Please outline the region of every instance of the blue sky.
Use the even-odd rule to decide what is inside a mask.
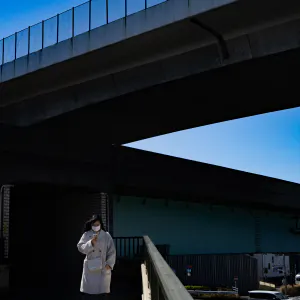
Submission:
[[[137,148],[184,158],[207,163],[231,168],[277,178],[289,181],[300,183],[300,108],[296,108],[267,114],[219,123],[157,137],[129,144],[129,146]]]
[[[142,149],[227,167],[300,183],[300,108],[267,114],[211,125],[158,137],[130,144],[130,146]],[[5,1],[5,5],[1,5],[0,39],[57,14],[84,2],[80,0],[15,0],[11,1]],[[122,16],[124,9],[124,0],[109,0],[110,6],[110,21]],[[142,8],[145,0],[128,0],[129,12],[133,12]],[[99,10],[103,8],[104,0],[94,0]],[[148,0],[151,6],[163,0]]]

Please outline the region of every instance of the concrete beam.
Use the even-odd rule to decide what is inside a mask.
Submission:
[[[2,151],[0,158],[1,168],[0,181],[10,183],[45,183],[92,188],[108,192],[114,192],[123,195],[132,195],[144,197],[162,198],[182,201],[206,203],[212,205],[220,205],[246,207],[250,207],[259,209],[276,210],[292,212],[300,211],[298,200],[300,192],[300,185],[244,172],[186,160],[124,147],[115,147],[106,152],[99,150],[98,155],[100,159],[96,162],[81,162],[73,159],[59,158],[8,151]]]
[[[300,190],[300,185],[284,181],[221,167],[182,159],[154,153],[122,147],[116,157],[115,166],[121,166],[115,172],[115,177],[116,185],[119,189],[120,194],[134,195],[143,197],[146,193],[149,197],[173,199],[184,201],[199,202],[213,204],[224,204],[227,206],[232,206],[249,207],[261,209],[285,211],[293,211],[300,210],[299,200]]]

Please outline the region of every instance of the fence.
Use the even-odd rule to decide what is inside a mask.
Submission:
[[[257,260],[251,256],[245,255],[181,255],[177,256],[168,256],[166,260],[170,266],[184,285],[200,285],[210,287],[233,287],[235,277],[237,277],[237,287],[241,295],[246,295],[249,290],[256,289],[258,288],[258,277]],[[189,270],[191,274],[188,274],[187,270]]]
[[[143,237],[114,237],[114,242],[116,250],[117,257],[121,258],[131,258],[142,255],[144,250],[144,241]]]
[[[91,0],[80,5],[39,23],[29,27],[1,40],[0,41],[0,65],[13,61],[21,57],[40,50],[94,29],[130,15],[167,1],[169,0]]]

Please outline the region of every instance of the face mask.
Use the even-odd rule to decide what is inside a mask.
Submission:
[[[92,230],[95,232],[101,231],[100,230],[101,226],[99,225],[97,226],[92,226]]]

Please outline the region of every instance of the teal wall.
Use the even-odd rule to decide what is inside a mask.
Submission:
[[[300,236],[290,234],[289,229],[295,224],[290,216],[285,216],[263,212],[253,212],[242,209],[234,209],[223,207],[212,207],[205,205],[171,201],[166,204],[166,200],[151,199],[147,199],[145,204],[143,198],[131,197],[119,197],[114,199],[114,237],[147,235],[152,239],[155,244],[170,244],[171,254],[194,254],[217,253],[251,253],[256,251],[257,244],[259,244],[262,252],[300,252]],[[260,218],[258,223],[255,216]]]
[[[264,214],[260,213],[261,231],[261,247],[265,253],[272,253],[273,249],[275,249],[274,253],[275,252],[300,252],[300,234],[296,235],[290,232],[290,228],[295,228],[295,219],[291,216],[279,214],[274,214],[268,213]]]

